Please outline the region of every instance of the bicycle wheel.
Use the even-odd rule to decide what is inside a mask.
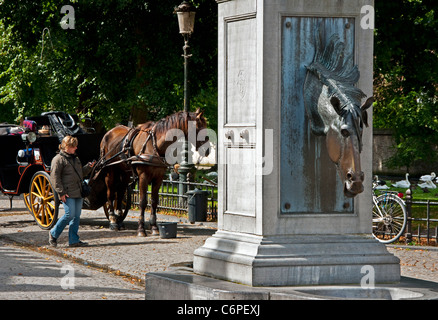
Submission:
[[[406,226],[407,216],[405,205],[403,201],[398,196],[390,194],[384,194],[377,197],[373,207],[373,218],[372,222],[373,226],[373,236],[379,241],[383,243],[391,243],[397,240],[402,234]]]

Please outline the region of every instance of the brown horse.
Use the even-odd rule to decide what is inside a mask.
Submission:
[[[206,129],[206,121],[199,109],[195,112],[177,112],[156,122],[149,122],[138,125],[134,130],[124,126],[117,126],[106,133],[101,142],[101,157],[98,163],[104,176],[107,192],[107,197],[109,205],[109,213],[110,227],[117,230],[121,225],[122,210],[121,205],[123,196],[130,181],[133,177],[138,177],[140,196],[140,204],[141,214],[138,223],[138,236],[146,236],[144,225],[144,214],[147,204],[147,196],[148,184],[152,185],[150,223],[153,234],[158,234],[158,229],[156,223],[156,210],[158,202],[158,193],[168,166],[165,159],[167,148],[175,143],[177,134],[175,132],[184,134],[185,139],[191,139],[190,126],[195,124],[196,130],[196,138],[200,130]],[[201,147],[206,141],[195,141],[196,149]],[[114,203],[117,195],[117,208],[114,208]],[[173,134],[171,129],[175,129]]]

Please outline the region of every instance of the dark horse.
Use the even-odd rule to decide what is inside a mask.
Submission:
[[[318,29],[315,34],[316,52],[313,61],[307,68],[307,73],[304,85],[304,99],[306,111],[311,122],[312,132],[317,135],[325,135],[327,148],[330,159],[335,163],[344,185],[344,195],[352,198],[364,190],[363,184],[364,174],[361,169],[360,154],[362,147],[362,139],[363,125],[368,126],[367,115],[367,110],[373,103],[373,97],[369,97],[361,107],[361,99],[366,97],[362,91],[353,85],[359,80],[359,72],[357,66],[353,64],[353,56],[344,56],[344,45],[337,34],[333,34],[325,47],[321,44],[321,39]]]
[[[206,121],[199,109],[195,112],[178,112],[156,122],[149,122],[139,125],[134,129],[123,126],[117,126],[106,133],[101,142],[101,157],[98,164],[102,169],[100,174],[104,175],[105,182],[107,189],[107,198],[109,205],[109,217],[111,229],[117,229],[121,222],[122,212],[121,204],[123,196],[128,185],[133,177],[138,177],[141,215],[138,224],[138,236],[146,236],[144,225],[144,213],[147,206],[147,196],[148,184],[152,185],[150,223],[153,234],[158,234],[158,229],[156,223],[156,210],[158,202],[158,193],[168,166],[165,160],[167,148],[173,144],[178,136],[177,131],[184,135],[185,139],[191,139],[191,135],[196,134],[196,138],[200,130],[206,129]],[[196,149],[200,148],[206,141],[196,141]],[[196,132],[190,132],[192,127],[196,127]],[[117,196],[117,208],[113,207]]]

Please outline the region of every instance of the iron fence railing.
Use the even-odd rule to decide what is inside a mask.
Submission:
[[[158,212],[169,211],[181,215],[187,215],[188,209],[188,195],[179,193],[179,188],[184,184],[186,191],[197,189],[202,190],[206,190],[209,192],[207,204],[207,220],[215,221],[217,218],[217,186],[213,184],[207,183],[183,182],[167,180],[163,180],[159,193],[159,201],[157,207]],[[134,207],[138,207],[140,203],[138,186],[136,183],[132,193],[132,204]],[[148,189],[148,208],[150,208],[151,191]]]
[[[407,222],[405,232],[406,242],[411,242],[413,238],[417,238],[420,243],[421,238],[426,238],[427,245],[429,245],[431,239],[435,239],[435,245],[438,241],[437,239],[438,231],[438,219],[431,218],[431,207],[438,206],[438,202],[434,202],[429,200],[425,201],[414,201],[411,195],[407,194],[406,196]],[[412,205],[421,206],[425,206],[426,212],[426,217],[412,217]],[[426,222],[426,225],[424,229],[424,224],[418,224],[416,228],[416,232],[415,234],[412,225],[412,221],[419,221]],[[432,226],[432,224],[436,223],[435,227]]]

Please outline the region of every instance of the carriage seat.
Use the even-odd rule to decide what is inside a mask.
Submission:
[[[67,113],[60,111],[52,111],[48,112],[45,112],[40,115],[48,118],[52,127],[58,136],[61,142],[62,138],[68,135],[72,135],[83,134],[84,132],[78,124],[78,118],[71,115]]]

